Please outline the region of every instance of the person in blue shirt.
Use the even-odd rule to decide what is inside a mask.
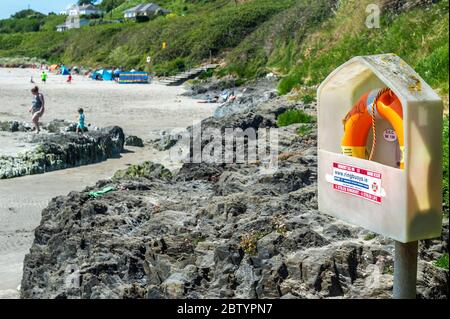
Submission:
[[[78,111],[79,115],[79,121],[76,130],[77,133],[82,133],[86,130],[85,125],[85,118],[84,111],[81,107]]]

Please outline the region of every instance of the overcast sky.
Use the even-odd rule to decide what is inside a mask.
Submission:
[[[46,14],[50,12],[58,13],[64,9],[69,5],[78,2],[75,0],[0,0],[0,19],[9,18],[13,14],[18,11],[29,8],[28,6],[32,9]]]

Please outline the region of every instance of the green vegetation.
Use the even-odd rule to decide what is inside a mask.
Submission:
[[[310,115],[305,113],[304,111],[295,109],[291,109],[286,111],[278,116],[277,121],[277,125],[280,127],[286,126],[297,123],[310,123],[314,121],[314,117]]]
[[[366,241],[368,241],[373,239],[377,236],[376,235],[375,233],[369,233],[365,235],[363,239]]]
[[[234,2],[221,0],[209,1],[185,1],[189,13],[184,16],[176,14],[157,18],[145,23],[128,22],[87,27],[62,33],[51,31],[6,34],[0,35],[0,56],[29,56],[47,59],[51,62],[92,66],[122,66],[126,68],[144,69],[159,74],[172,74],[183,70],[191,65],[196,65],[209,58],[210,54],[217,56],[234,47],[272,16],[290,7],[296,1],[288,0],[272,1],[268,0],[248,1],[237,6]],[[180,1],[158,1],[163,7],[170,8],[175,5],[179,6]],[[122,9],[133,4],[131,0],[113,10],[123,15]],[[152,56],[152,65],[146,64],[146,56]],[[167,49],[162,49],[162,42],[168,43]]]
[[[271,221],[272,227],[277,233],[283,236],[285,236],[288,230],[284,217],[281,215],[275,215],[272,219]]]
[[[445,269],[449,270],[449,255],[448,253],[444,253],[439,259],[434,262],[435,266]]]
[[[297,52],[286,77],[279,83],[279,90],[282,94],[286,93],[300,85],[315,85],[319,83],[335,68],[353,56],[380,53],[394,53],[400,56],[417,70],[425,80],[444,94],[448,94],[448,0],[439,2],[428,9],[417,8],[404,12],[396,12],[392,9],[385,10],[386,14],[382,15],[381,28],[377,29],[369,29],[365,27],[364,22],[366,18],[365,6],[373,0],[360,1],[361,5],[355,6],[354,1],[342,1],[334,16],[330,18],[302,41],[298,42],[294,51]]]
[[[227,57],[228,66],[226,68],[226,72],[235,74],[243,78],[250,78],[260,76],[272,71],[277,74],[285,75],[299,62],[300,46],[301,42],[316,28],[333,15],[333,1],[323,0],[304,0],[297,1],[291,6],[283,10],[272,16],[240,43]],[[291,79],[292,83],[291,88],[295,84],[299,83],[300,79]],[[287,89],[279,92],[286,93],[291,90]],[[284,81],[279,85],[286,85]]]
[[[269,232],[263,232],[257,231],[246,235],[242,236],[240,243],[240,247],[245,253],[250,255],[252,256],[256,256],[258,252],[257,249],[257,244],[258,240],[266,236]]]
[[[77,3],[79,5],[88,5],[86,4],[94,5],[96,2],[96,0],[78,0]]]
[[[39,32],[24,32],[36,30],[36,26],[32,27],[20,26],[22,19],[34,19],[23,15],[15,18],[17,25],[0,31],[0,56],[16,57],[21,56],[44,58],[54,62],[91,66],[119,66],[142,69],[160,74],[172,74],[209,59],[210,55],[226,62],[226,66],[218,71],[217,75],[235,74],[244,81],[273,71],[282,77],[278,87],[280,93],[284,94],[288,92],[314,86],[321,82],[330,71],[353,56],[391,52],[398,54],[414,67],[435,88],[448,99],[448,0],[441,0],[434,4],[401,11],[390,7],[383,7],[384,0],[374,1],[382,6],[381,29],[368,29],[364,23],[367,16],[366,6],[374,0],[342,0],[338,2],[323,0],[254,0],[240,1],[238,5],[234,0],[160,0],[154,2],[172,11],[172,14],[143,23],[129,22],[107,24],[123,18],[123,11],[146,1],[138,0],[102,0],[99,6],[108,12],[104,18],[91,21],[94,26],[55,35],[54,28],[63,16],[45,17],[44,24],[39,24]],[[153,58],[150,66],[145,61],[149,54]],[[168,43],[168,49],[162,49],[162,42]],[[308,101],[313,101],[309,93],[304,98]]]
[[[384,265],[386,266],[384,267],[382,273],[385,274],[394,275],[394,269],[393,265],[389,264],[388,265]]]
[[[169,179],[172,177],[172,173],[167,169],[161,165],[146,161],[141,164],[135,165],[130,165],[127,169],[118,171],[114,174],[113,179],[130,178],[131,179],[143,177],[145,178],[149,178],[153,177],[163,179]]]
[[[450,116],[446,115],[443,120],[444,121],[443,130],[443,207],[444,215],[447,219],[449,216],[449,117]]]
[[[297,133],[301,136],[305,136],[309,134],[313,130],[313,126],[314,125],[310,124],[315,122],[315,117],[308,114],[301,110],[293,109],[286,111],[278,116],[277,123],[278,127],[288,126],[294,124],[301,124],[297,130]],[[304,103],[310,103],[309,101]]]
[[[309,104],[315,101],[316,100],[316,96],[311,94],[305,93],[307,94],[303,94],[300,98],[301,101],[306,104]]]
[[[54,15],[45,16],[44,14],[31,10],[22,10],[13,15],[8,19],[0,20],[0,34],[17,33],[30,32],[34,32],[39,31],[47,27],[47,23],[51,23],[59,17],[53,14]]]
[[[200,76],[198,76],[198,79],[201,80],[205,79],[210,78],[214,75],[214,71],[211,69],[209,69],[205,71],[200,74]]]
[[[310,133],[312,132],[313,128],[310,124],[301,124],[301,126],[297,129],[297,133],[301,136],[306,136]]]
[[[0,66],[9,67],[17,67],[23,65],[29,65],[42,64],[46,62],[46,61],[42,59],[32,58],[4,58],[0,57]]]

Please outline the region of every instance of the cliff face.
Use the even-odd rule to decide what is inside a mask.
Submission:
[[[35,232],[35,241],[25,260],[21,294],[23,298],[325,298],[331,297],[388,298],[392,294],[393,242],[342,222],[317,211],[316,192],[316,133],[314,129],[301,137],[297,132],[297,126],[293,125],[279,130],[279,168],[272,173],[260,174],[260,163],[244,164],[185,164],[175,176],[160,165],[151,163],[131,167],[110,180],[99,181],[95,187],[53,199],[42,215],[42,222]],[[448,222],[444,222],[443,238],[421,242],[420,249],[418,295],[422,298],[447,298],[448,271],[434,266],[433,260],[447,251]],[[220,119],[211,118],[203,121],[204,127],[223,127],[255,128],[276,126],[276,114],[287,108],[298,108],[314,113],[314,105],[299,105],[279,97],[245,113],[228,115]],[[115,190],[94,199],[88,193],[110,186]]]
[[[80,135],[72,133],[41,134],[32,137],[31,143],[38,145],[34,149],[15,156],[4,156],[0,157],[0,178],[9,178],[27,175],[43,173],[56,170],[96,163],[118,155],[123,151],[125,137],[123,131],[120,127],[110,127]]]

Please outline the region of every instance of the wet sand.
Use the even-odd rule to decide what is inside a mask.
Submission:
[[[78,107],[84,107],[86,114],[86,122],[99,127],[118,125],[122,127],[127,135],[137,135],[145,139],[152,137],[157,130],[185,127],[212,114],[214,106],[196,103],[193,99],[178,96],[184,89],[180,87],[168,87],[156,84],[146,85],[121,85],[111,82],[99,82],[75,75],[73,84],[66,84],[64,76],[50,75],[46,85],[38,84],[45,95],[47,105],[44,121],[49,121],[56,118],[76,121]],[[23,259],[31,246],[33,239],[33,230],[40,222],[41,212],[52,198],[66,194],[73,190],[81,190],[101,179],[111,177],[116,170],[125,168],[129,165],[147,160],[163,163],[173,170],[178,165],[167,163],[167,153],[158,152],[149,148],[127,148],[130,152],[124,153],[121,157],[96,164],[43,174],[35,175],[0,181],[0,298],[15,298],[19,296],[17,288],[20,284],[22,275]],[[0,121],[11,120],[29,121],[28,109],[30,100],[29,90],[33,86],[28,82],[33,74],[35,80],[39,78],[39,71],[26,69],[0,69]],[[21,138],[14,138],[7,134],[2,134],[0,150],[8,154],[25,147]]]

